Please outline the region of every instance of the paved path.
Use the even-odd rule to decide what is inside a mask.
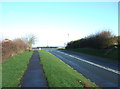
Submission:
[[[23,77],[22,84],[21,82],[21,87],[47,87],[47,82],[45,77],[44,74],[42,67],[42,65],[40,63],[40,58],[38,52],[39,51],[34,51],[34,52],[30,60],[30,63],[29,63],[27,71],[26,71],[24,76]]]

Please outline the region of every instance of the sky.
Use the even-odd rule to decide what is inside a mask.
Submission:
[[[111,31],[114,35],[118,35],[118,3],[116,2],[1,2],[0,5],[0,35],[1,35],[0,39],[8,38],[12,40],[12,39],[19,38],[23,37],[29,34],[33,34],[36,36],[37,40],[36,44],[33,46],[64,46],[67,42],[79,39],[103,30],[107,30]]]

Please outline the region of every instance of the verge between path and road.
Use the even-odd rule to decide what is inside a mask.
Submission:
[[[64,88],[64,87],[68,88],[68,87],[72,89],[82,89],[87,88],[94,89],[92,88],[96,89],[100,89],[99,88],[96,84],[92,82],[88,79],[83,76],[83,75],[79,73],[71,67],[63,62],[63,61],[58,58],[49,52],[42,50],[40,51],[39,52],[41,59],[41,63],[43,64],[43,68],[45,72],[45,76],[47,77],[49,87],[55,89],[53,88],[57,88],[59,87]]]
[[[67,64],[71,66],[72,68],[76,70],[80,73],[81,73],[87,78],[94,82],[98,85],[103,88],[106,87],[106,88],[111,87],[113,87],[115,89],[119,86],[118,82],[119,78],[118,80],[120,73],[118,69],[117,71],[118,67],[119,66],[112,66],[114,65],[109,66],[109,64],[114,64],[112,63],[107,63],[107,64],[101,61],[97,61],[96,57],[95,59],[94,57],[93,61],[91,57],[87,57],[78,53],[69,51],[62,51],[55,49],[57,50],[49,50],[50,54],[51,53],[63,61]]]
[[[40,58],[38,52],[39,51],[34,51],[34,52],[30,60],[30,62],[26,71],[24,75],[22,80],[21,81],[21,87],[48,87],[47,84],[46,78],[45,78],[42,66],[40,63]]]

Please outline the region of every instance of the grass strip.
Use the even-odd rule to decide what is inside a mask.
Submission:
[[[2,63],[2,87],[18,87],[20,83],[20,81],[23,75],[25,70],[26,70],[27,66],[27,65],[29,62],[29,60],[33,52],[34,51],[29,52],[27,51],[20,54],[16,54],[18,55],[12,57],[6,61]]]
[[[82,74],[79,73],[68,65],[66,64],[62,61],[50,53],[46,51],[40,50],[42,51],[39,51],[40,56],[41,60],[41,64],[43,65],[43,70],[44,68],[45,75],[48,81],[49,87],[83,87],[83,86],[80,82],[80,81],[85,83],[91,86],[92,87],[99,87],[93,83],[89,80],[85,78]]]
[[[118,59],[120,59],[118,55],[118,53],[120,50],[120,49],[116,48],[112,49],[99,49],[85,48],[78,48],[74,49],[66,49],[68,50],[77,52],[82,53],[83,53],[94,56],[105,58],[110,60],[117,59],[115,60],[113,61],[118,61]]]

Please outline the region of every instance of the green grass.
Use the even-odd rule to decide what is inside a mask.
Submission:
[[[89,80],[87,79],[82,75],[72,68],[56,57],[50,53],[42,50],[40,51],[39,52],[41,60],[41,65],[42,63],[45,74],[46,78],[47,78],[49,87],[83,87],[83,85],[78,82],[80,81],[85,82],[90,85],[94,87],[97,87],[97,85],[96,85]]]
[[[110,51],[109,50],[111,49],[99,49],[85,48],[77,48],[75,49],[66,49],[68,50],[78,52],[83,53],[94,56],[99,57],[105,58],[110,60],[113,61],[119,61],[117,60],[111,60],[113,59],[120,59],[120,58],[118,58],[118,51],[120,51],[120,49],[117,49],[115,48]],[[108,51],[109,51],[109,52],[108,53]]]
[[[20,83],[20,81],[23,75],[25,70],[26,70],[27,66],[27,65],[29,62],[29,60],[33,52],[34,51],[28,52],[29,51],[22,53],[12,57],[6,61],[2,63],[2,87],[18,87]]]

